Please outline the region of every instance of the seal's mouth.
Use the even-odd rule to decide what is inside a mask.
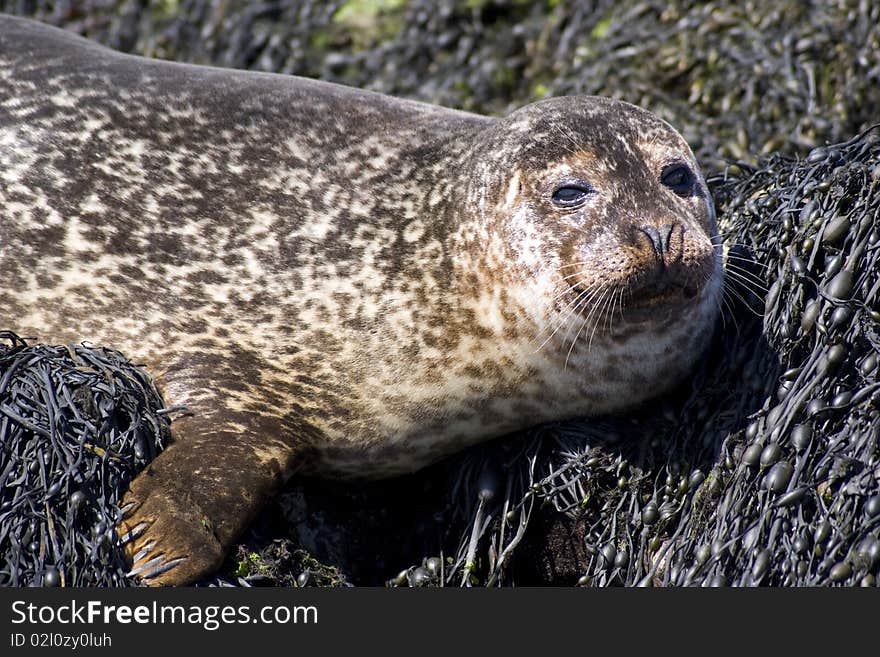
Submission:
[[[572,296],[583,299],[588,296],[601,301],[580,306],[579,310],[582,315],[593,317],[597,316],[596,305],[602,305],[602,301],[613,299],[613,303],[608,303],[607,312],[613,312],[613,316],[619,318],[630,324],[637,324],[667,319],[671,315],[679,313],[697,301],[703,286],[692,280],[684,280],[671,276],[661,276],[648,281],[629,280],[619,286],[616,291],[605,294],[598,292],[589,295],[587,290],[576,284],[570,285]]]
[[[680,258],[672,261],[644,259],[608,263],[598,277],[567,275],[568,294],[557,297],[557,309],[563,314],[581,316],[586,326],[597,326],[596,332],[629,332],[623,325],[641,325],[636,330],[650,330],[650,326],[658,326],[688,315],[706,300],[706,293],[713,279],[714,258],[710,255],[703,258]]]
[[[688,283],[668,282],[661,285],[655,285],[637,290],[631,296],[626,306],[630,308],[650,308],[685,305],[693,301],[698,295],[701,289],[695,283]]]
[[[663,320],[682,311],[696,302],[700,296],[703,286],[695,281],[663,276],[648,284],[637,287],[627,298],[622,309],[622,317],[629,323],[640,323]]]
[[[651,309],[664,308],[675,309],[695,303],[711,277],[711,269],[714,263],[713,255],[707,253],[706,257],[685,259],[680,257],[670,261],[665,258],[649,261],[632,273],[624,283],[628,291],[628,306],[633,309]]]

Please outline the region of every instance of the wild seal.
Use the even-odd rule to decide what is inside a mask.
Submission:
[[[485,117],[301,78],[176,64],[123,55],[40,23],[0,17],[0,267],[5,277],[0,302],[5,324],[48,343],[89,341],[121,350],[152,372],[169,403],[189,406],[194,415],[174,424],[175,442],[132,482],[120,526],[135,573],[151,584],[186,584],[212,571],[267,497],[298,469],[341,476],[380,477],[414,470],[471,444],[541,422],[618,411],[664,391],[685,377],[706,343],[720,304],[721,261],[712,202],[691,151],[679,134],[655,115],[626,103],[592,96],[543,100],[500,118]]]

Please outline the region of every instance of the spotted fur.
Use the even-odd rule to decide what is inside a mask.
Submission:
[[[543,421],[617,411],[664,391],[683,378],[699,356],[717,312],[721,277],[713,206],[701,178],[693,194],[681,198],[659,183],[660,171],[670,162],[696,163],[686,144],[670,126],[644,110],[606,98],[574,97],[545,100],[501,118],[489,118],[301,78],[174,64],[119,54],[52,27],[0,16],[0,268],[4,276],[0,305],[6,326],[45,342],[93,342],[119,349],[149,369],[170,403],[188,405],[195,415],[174,425],[176,441],[133,483],[120,531],[127,532],[136,569],[155,583],[185,583],[214,568],[268,494],[296,469],[341,476],[377,477],[412,471],[468,445]],[[550,202],[556,184],[571,177],[589,181],[595,191],[578,210],[561,211]],[[667,259],[661,262],[640,226],[672,226]]]

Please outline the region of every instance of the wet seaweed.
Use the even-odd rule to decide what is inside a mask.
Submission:
[[[38,586],[131,585],[115,531],[119,500],[133,474],[145,466],[167,442],[169,418],[151,379],[117,352],[98,347],[29,345],[13,333],[1,332],[0,339],[9,342],[0,347],[0,580],[0,586]]]

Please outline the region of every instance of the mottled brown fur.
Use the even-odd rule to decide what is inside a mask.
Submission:
[[[5,277],[0,304],[6,326],[46,342],[90,341],[120,349],[154,373],[170,404],[187,404],[195,415],[174,426],[175,442],[132,485],[122,529],[139,535],[128,546],[151,583],[186,583],[213,569],[266,497],[298,468],[341,476],[376,477],[411,471],[473,443],[539,422],[620,410],[675,385],[699,356],[716,315],[721,271],[714,216],[703,180],[684,198],[659,184],[660,171],[672,160],[697,166],[681,137],[659,118],[630,105],[596,97],[547,99],[498,120],[300,78],[173,64],[123,55],[38,23],[0,16],[0,266]],[[583,208],[562,211],[550,202],[554,186],[569,175],[589,181],[595,191]],[[640,227],[672,225],[669,254],[661,263]],[[158,574],[155,566],[170,561],[177,567]]]

